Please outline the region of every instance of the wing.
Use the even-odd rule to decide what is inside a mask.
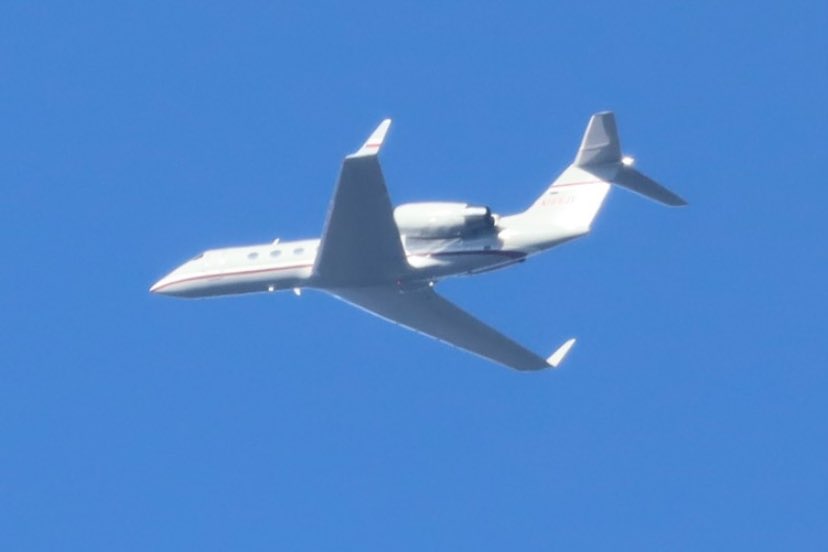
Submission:
[[[518,370],[536,370],[559,365],[574,343],[574,339],[569,340],[546,360],[473,317],[439,295],[430,288],[423,288],[411,291],[401,291],[391,286],[373,287],[350,288],[327,290],[337,297],[382,318],[493,361]]]
[[[337,185],[330,206],[314,270],[314,274],[323,285],[360,285],[392,281],[410,269],[406,258],[377,155],[390,125],[391,120],[385,119],[359,150],[344,160]]]

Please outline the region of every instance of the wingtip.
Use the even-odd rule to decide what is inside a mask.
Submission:
[[[357,152],[351,155],[351,157],[359,157],[377,155],[383,144],[389,128],[392,122],[391,118],[386,118],[380,123]]]
[[[557,349],[547,360],[548,365],[554,368],[558,368],[561,364],[569,352],[576,342],[576,338],[570,338]]]

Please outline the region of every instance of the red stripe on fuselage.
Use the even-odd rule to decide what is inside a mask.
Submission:
[[[164,284],[155,290],[157,291],[169,286],[183,283],[213,278],[217,278],[227,276],[236,276],[279,271],[293,269],[310,267],[313,264],[302,264],[300,265],[294,265],[261,269],[244,270],[238,271],[212,274],[208,274],[185,278]]]
[[[601,183],[605,181],[597,180],[591,181],[583,181],[568,183],[559,184],[555,184],[551,187],[552,189],[566,187],[585,185]]]
[[[159,291],[169,286],[188,282],[228,276],[236,276],[247,275],[310,267],[314,265],[311,264],[301,264],[297,265],[293,265],[260,269],[253,269],[222,273],[200,275],[169,282],[155,289],[155,291]],[[477,250],[475,251],[454,251],[438,252],[423,254],[427,256],[470,255],[476,254],[483,255],[499,255],[514,259],[516,258],[525,257],[524,253],[515,251],[495,250]],[[407,256],[416,256],[414,254]]]

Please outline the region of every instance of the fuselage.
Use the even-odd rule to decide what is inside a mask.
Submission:
[[[613,114],[606,112],[592,115],[574,162],[523,212],[501,218],[486,205],[439,201],[405,203],[393,208],[377,156],[390,126],[389,118],[383,121],[356,152],[344,158],[324,225],[322,238],[209,250],[184,263],[150,287],[150,292],[189,298],[315,288],[381,318],[517,370],[537,370],[559,366],[575,341],[572,337],[547,357],[540,356],[467,313],[431,289],[437,281],[450,277],[474,274],[515,265],[526,258],[588,233],[609,191],[613,181],[667,205],[684,205],[684,200],[635,169],[630,158],[622,157]]]
[[[193,298],[259,292],[270,292],[308,288],[325,288],[329,285],[315,276],[313,269],[320,243],[319,238],[293,241],[276,241],[264,244],[208,250],[183,264],[155,283],[149,291],[160,294]],[[411,271],[396,284],[402,286],[418,286],[454,276],[468,275],[511,266],[524,260],[531,255],[547,249],[584,233],[535,224],[521,215],[502,218],[494,231],[471,236],[442,239],[425,239],[402,236],[403,245]]]

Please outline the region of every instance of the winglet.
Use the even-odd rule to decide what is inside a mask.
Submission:
[[[386,135],[391,123],[391,119],[386,119],[381,122],[368,139],[357,152],[348,157],[361,157],[377,155],[384,141]]]
[[[558,368],[572,347],[575,343],[575,338],[571,338],[562,345],[547,359],[547,363],[554,368]]]

